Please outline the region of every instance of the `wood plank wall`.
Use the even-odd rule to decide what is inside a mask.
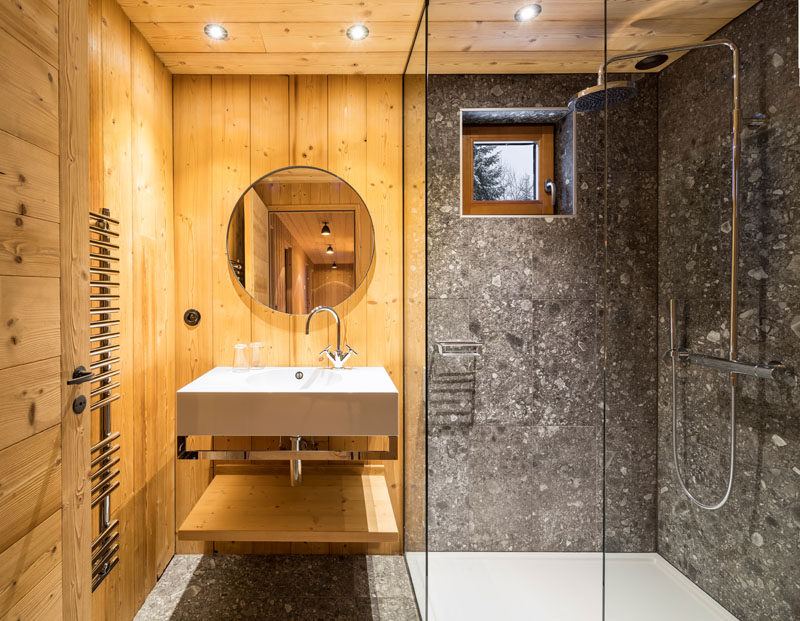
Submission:
[[[59,90],[59,5],[54,0],[28,0],[0,3],[0,203],[0,617],[18,619],[62,619],[62,462],[61,439],[60,301]]]
[[[175,374],[174,363],[176,315],[173,284],[172,129],[172,78],[114,0],[89,0],[90,79],[90,152],[91,208],[98,211],[106,207],[120,221],[121,347],[120,400],[112,406],[112,428],[120,431],[121,485],[111,496],[112,517],[120,520],[120,563],[93,594],[93,619],[132,619],[174,553]],[[94,417],[93,440],[99,439],[99,417]]]
[[[426,187],[426,75],[409,74],[404,77],[404,319],[405,431],[405,544],[408,551],[424,551],[426,546],[426,419],[425,396],[426,344],[424,336],[426,332],[426,211],[425,197]]]
[[[231,365],[234,343],[262,341],[267,365],[320,365],[318,352],[335,339],[335,329],[328,319],[316,318],[309,337],[304,334],[305,316],[287,317],[255,304],[235,283],[225,255],[226,228],[231,210],[247,186],[267,172],[289,165],[310,165],[327,169],[343,177],[360,193],[372,214],[376,237],[376,256],[366,287],[337,308],[344,325],[343,336],[360,355],[353,364],[385,367],[403,396],[403,303],[402,76],[240,76],[218,75],[210,76],[174,76],[176,316],[191,308],[199,309],[203,320],[193,329],[180,322],[176,334],[176,383],[180,387],[214,366]],[[181,462],[177,471],[177,523],[182,521],[212,476],[209,464]],[[215,549],[222,552],[364,553],[367,547],[338,544],[260,544],[215,542]],[[401,533],[403,513],[403,454],[396,462],[385,462],[392,503]],[[371,552],[400,553],[402,543],[370,547]],[[217,439],[216,447],[242,448],[242,439]],[[201,551],[203,544],[178,542],[177,551]],[[256,448],[261,439],[244,439],[245,445]]]

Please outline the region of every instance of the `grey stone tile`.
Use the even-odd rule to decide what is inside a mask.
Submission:
[[[419,621],[419,616],[416,604],[414,600],[410,598],[396,598],[388,597],[386,598],[378,598],[377,602],[378,614],[377,618],[381,621]]]
[[[510,299],[487,302],[476,302],[471,305],[470,318],[471,335],[484,345],[483,355],[475,360],[475,422],[480,423],[531,424],[531,400],[533,389],[531,381],[535,362],[531,354],[531,340],[533,303],[529,300]]]
[[[658,77],[654,75],[609,74],[609,81],[630,80],[634,82],[637,88],[636,96],[610,110],[608,119],[608,170],[614,172],[656,172],[658,168],[658,125],[654,122],[658,114]]]
[[[528,267],[531,273],[528,289],[530,297],[537,299],[571,299],[594,300],[599,292],[601,280],[600,246],[597,236],[597,221],[594,213],[580,211],[584,201],[582,196],[578,215],[573,218],[556,219],[551,222],[541,221],[527,239],[531,256]],[[593,190],[598,179],[593,174],[590,178],[581,176],[581,183],[590,187],[585,192],[588,196]]]
[[[554,300],[549,302],[537,301],[533,303],[532,357],[535,361],[533,376],[533,394],[532,405],[535,424],[544,425],[586,425],[599,424],[601,411],[601,370],[598,364],[596,337],[596,312],[594,304],[584,301]]]
[[[428,437],[428,517],[429,549],[439,551],[465,551],[469,549],[469,543],[465,535],[471,516],[468,502],[469,478],[468,465],[469,445],[469,427],[429,426]]]
[[[356,593],[360,595],[365,592],[364,582],[366,579],[366,594],[374,599],[379,598],[408,598],[412,589],[404,557],[397,555],[372,555],[365,557],[365,571],[359,571],[355,572],[356,586]]]
[[[471,252],[470,261],[466,284],[469,298],[482,301],[504,300],[510,298],[530,297],[534,275],[532,268],[532,257],[530,249],[508,250],[502,246],[496,247],[492,243],[492,247],[484,248],[477,252]]]
[[[606,348],[607,356],[605,378],[605,398],[606,420],[613,423],[625,422],[640,425],[649,424],[655,434],[657,414],[658,376],[659,363],[657,311],[654,295],[648,299],[608,297],[606,307]]]
[[[470,436],[468,499],[471,519],[467,528],[471,549],[483,551],[515,551],[532,549],[532,485],[530,429],[525,426],[476,425],[472,430]]]
[[[795,544],[800,526],[800,476],[798,472],[797,389],[750,378],[739,378],[737,392],[737,437],[734,487],[727,505],[714,512],[694,507],[678,487],[672,454],[670,366],[659,365],[659,474],[658,551],[737,617],[746,620],[800,619],[800,565]],[[784,60],[797,52],[797,4],[789,0],[768,0],[755,5],[717,34],[735,40],[741,51],[741,98],[745,117],[761,112],[768,123],[762,128],[743,131],[740,179],[739,358],[756,361],[794,357],[797,350],[798,284],[800,241],[797,216],[800,115],[796,99],[788,101],[797,81],[796,69]],[[681,344],[710,355],[726,356],[730,329],[728,310],[730,243],[730,119],[714,111],[731,109],[729,72],[717,70],[730,62],[726,50],[705,50],[688,54],[659,74],[660,159],[659,270],[659,351],[667,346],[666,300],[670,297],[688,298],[680,307]],[[698,369],[679,370],[679,460],[690,489],[707,502],[724,493],[728,471],[729,391],[725,375]],[[684,93],[703,88],[703,98],[686,98]],[[769,22],[771,34],[767,43],[760,34]]]
[[[444,302],[429,308],[429,334],[464,333],[464,313],[469,313],[468,336],[485,344],[484,355],[470,365],[451,361],[445,366],[432,355],[431,427],[429,452],[431,549],[457,550],[508,549],[599,549],[600,535],[586,524],[596,526],[600,504],[598,480],[602,475],[595,426],[602,422],[598,301],[602,300],[602,237],[598,236],[603,204],[602,115],[577,115],[575,126],[575,217],[562,219],[502,218],[459,218],[459,108],[565,105],[574,93],[595,83],[596,76],[437,76],[430,77],[428,107],[428,151],[430,166],[428,193],[429,295]],[[505,500],[524,475],[507,466],[496,469],[496,450],[514,451],[533,425],[578,425],[584,446],[571,435],[554,432],[537,441],[555,465],[558,458],[580,465],[581,477],[572,477],[579,503],[583,503],[582,521],[570,514],[567,521],[556,519],[560,504],[531,505],[530,515],[517,515]],[[633,142],[618,153],[618,161],[635,164],[632,171],[655,170],[656,147]],[[627,136],[653,136],[647,125],[637,119]],[[643,218],[631,206],[632,217],[620,226],[640,226]],[[632,104],[637,115],[653,103],[650,99]],[[542,491],[533,487],[516,491],[521,497]],[[469,395],[469,371],[474,371],[473,393]],[[465,454],[469,460],[469,473],[462,470]],[[471,403],[473,416],[464,415]]]
[[[386,619],[414,619],[415,610],[413,595],[402,556],[287,556],[179,555],[174,558],[136,616],[138,621],[187,620],[252,619],[298,620],[307,621],[323,619],[359,620]]]
[[[649,425],[629,425],[607,424],[605,433],[606,451],[605,481],[606,491],[605,534],[606,552],[639,552],[656,551],[656,541],[657,446],[655,420]]]
[[[598,429],[590,426],[580,427],[551,427],[534,427],[530,434],[533,455],[532,474],[532,527],[533,549],[541,551],[591,551],[598,550],[602,534],[601,512],[598,502],[598,490],[601,483],[600,450],[601,437]]]
[[[656,172],[610,172],[608,176],[607,233],[608,238],[606,272],[609,295],[624,296],[631,300],[648,300],[649,305],[653,303],[653,295],[657,288],[658,272],[658,256],[655,250],[658,243],[658,176]]]

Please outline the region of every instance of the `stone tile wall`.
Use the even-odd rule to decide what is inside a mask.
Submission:
[[[738,386],[736,474],[731,499],[722,509],[709,513],[689,503],[676,482],[671,443],[671,372],[668,364],[659,363],[659,447],[658,552],[743,621],[800,619],[800,388],[788,388],[766,381],[742,377]],[[800,88],[798,84],[797,0],[763,0],[716,35],[732,39],[741,49],[741,105],[744,118],[764,114],[767,125],[743,130],[740,174],[739,359],[758,361],[781,359],[800,367]],[[680,344],[710,355],[726,356],[729,336],[730,212],[730,54],[723,50],[693,51],[659,74],[659,353],[669,348],[668,299],[678,298]],[[706,503],[718,499],[725,490],[728,472],[729,389],[724,375],[707,370],[680,370],[678,392],[680,462],[691,490]]]
[[[601,360],[602,322],[602,114],[578,115],[576,126],[576,216],[568,218],[460,218],[459,109],[486,107],[563,107],[574,93],[593,83],[593,75],[441,76],[430,77],[428,103],[428,181],[429,479],[429,533],[431,550],[572,551],[600,550],[602,538],[602,438],[603,392]],[[649,411],[637,391],[643,383],[627,364],[613,372],[609,392],[617,425],[611,433],[609,455],[618,472],[613,481],[609,542],[617,549],[653,550],[655,539],[655,364],[655,326],[655,273],[627,270],[621,264],[609,339],[620,349],[637,334],[654,342],[638,363],[649,371]],[[622,115],[611,120],[631,143],[617,154],[615,164],[626,192],[636,185],[637,200],[611,228],[620,246],[614,253],[646,252],[645,268],[655,270],[656,186],[655,78],[641,81],[641,99],[629,107],[632,115],[651,114],[650,124]],[[480,340],[486,348],[477,360],[444,358],[433,352],[436,340]],[[630,335],[629,322],[639,331]]]

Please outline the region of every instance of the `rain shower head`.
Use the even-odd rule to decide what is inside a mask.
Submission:
[[[637,89],[634,83],[629,81],[616,81],[614,82],[608,82],[606,85],[600,84],[585,89],[576,94],[570,101],[568,105],[570,109],[579,112],[590,112],[604,109],[606,104],[606,96],[608,101],[608,107],[612,108],[626,101],[632,97],[637,93]]]

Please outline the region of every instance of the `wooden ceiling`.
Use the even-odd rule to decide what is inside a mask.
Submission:
[[[339,211],[331,212],[319,211],[317,212],[277,212],[277,216],[292,235],[300,247],[313,263],[318,265],[336,263],[341,265],[354,263],[355,211]],[[320,232],[325,221],[329,226],[332,233],[328,236],[322,236]],[[328,255],[326,251],[329,244],[334,250],[334,254]]]
[[[361,73],[402,73],[423,4],[422,0],[168,0],[118,0],[122,7],[172,73],[317,74]],[[543,13],[532,22],[521,24],[512,19],[517,8],[533,0],[429,0],[429,60],[431,73],[594,73],[603,60],[604,0],[539,0]],[[609,55],[703,41],[758,1],[753,0],[608,0]],[[361,43],[348,40],[344,31],[355,22],[367,24],[371,35]],[[206,23],[221,23],[229,32],[228,40],[212,41],[202,32]]]

